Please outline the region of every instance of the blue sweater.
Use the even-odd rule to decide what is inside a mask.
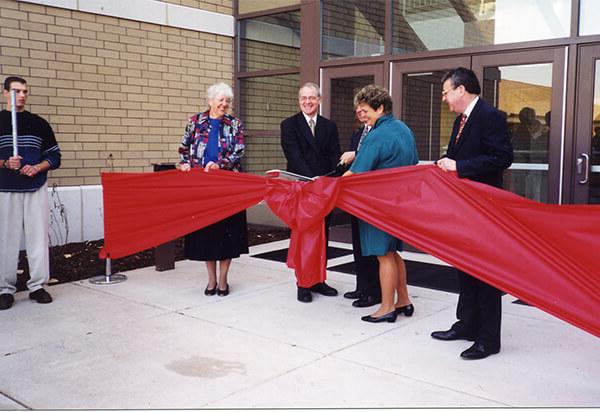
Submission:
[[[35,165],[46,159],[52,170],[60,167],[61,154],[52,129],[44,119],[27,111],[17,113],[18,147],[19,154],[22,158],[21,164]],[[47,180],[47,172],[41,172],[32,177],[22,175],[16,171],[0,167],[0,192],[33,192],[39,189]],[[6,160],[13,155],[12,138],[11,113],[3,109],[0,113],[0,160]]]

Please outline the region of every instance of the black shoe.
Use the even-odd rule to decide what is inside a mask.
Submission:
[[[4,293],[6,294],[0,294],[0,310],[6,310],[12,307],[12,306],[14,302],[14,298],[12,294]]]
[[[396,321],[397,315],[395,310],[379,317],[374,317],[370,315],[365,316],[361,317],[361,320],[372,323],[387,322],[392,323]]]
[[[469,360],[474,360],[486,358],[490,355],[499,353],[500,349],[493,349],[481,343],[476,342],[469,348],[461,353],[461,358]]]
[[[368,296],[362,295],[359,299],[354,301],[352,304],[352,306],[360,308],[373,306],[377,304],[381,303],[381,299],[378,299],[372,296]]]
[[[324,282],[315,285],[310,288],[311,291],[314,292],[327,296],[337,296],[338,292],[336,289],[328,285]]]
[[[396,309],[395,310],[397,315],[403,314],[407,317],[408,317],[412,316],[414,312],[414,308],[413,304],[409,304],[401,307],[396,307]]]
[[[306,288],[298,287],[297,298],[298,301],[306,303],[312,302],[312,296],[311,292],[309,288]]]
[[[204,292],[204,294],[208,296],[212,296],[216,294],[217,292],[217,287],[215,284],[215,287],[211,289],[207,288],[209,287],[207,286]]]
[[[39,289],[29,294],[29,298],[36,301],[37,303],[44,304],[50,303],[52,302],[52,298],[50,294],[42,288]]]
[[[225,290],[222,290],[217,288],[217,295],[220,296],[227,296],[229,293],[229,286],[227,283],[226,286]]]
[[[474,341],[475,339],[474,337],[466,334],[460,333],[453,329],[445,331],[435,331],[430,334],[432,338],[445,341],[462,340]]]
[[[356,290],[352,291],[351,291],[344,293],[343,297],[349,299],[360,299],[363,295],[364,294],[360,291]]]

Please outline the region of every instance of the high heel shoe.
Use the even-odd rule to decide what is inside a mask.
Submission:
[[[403,314],[407,317],[408,317],[412,316],[414,312],[414,308],[413,304],[409,304],[401,307],[397,307],[394,312],[398,315]]]
[[[218,296],[227,296],[229,293],[229,286],[230,285],[226,284],[226,288],[223,290],[216,288],[216,289]]]
[[[215,284],[215,287],[211,289],[207,286],[204,292],[205,295],[207,296],[211,296],[216,294],[217,292],[217,287]]]
[[[396,310],[393,311],[378,317],[374,317],[370,315],[365,316],[361,317],[361,320],[372,323],[387,322],[392,323],[396,321],[397,315]]]

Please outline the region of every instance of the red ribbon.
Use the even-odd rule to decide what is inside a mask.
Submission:
[[[322,220],[334,207],[338,207],[372,224],[428,253],[566,321],[600,337],[600,272],[596,257],[600,246],[600,207],[587,205],[545,205],[502,190],[445,173],[433,165],[397,168],[359,174],[344,178],[321,178],[314,182],[292,182],[233,172],[192,170],[189,174],[176,171],[154,173],[106,173],[102,175],[104,204],[105,245],[100,257],[119,258],[182,236],[265,200],[273,212],[292,229],[287,264],[298,272],[298,284],[309,286],[326,278],[325,234]]]

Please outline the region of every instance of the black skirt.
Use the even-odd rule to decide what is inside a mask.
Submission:
[[[185,236],[184,249],[185,258],[190,260],[205,261],[224,260],[238,257],[249,252],[248,247],[248,242],[246,214],[245,210],[197,231],[191,233]]]

